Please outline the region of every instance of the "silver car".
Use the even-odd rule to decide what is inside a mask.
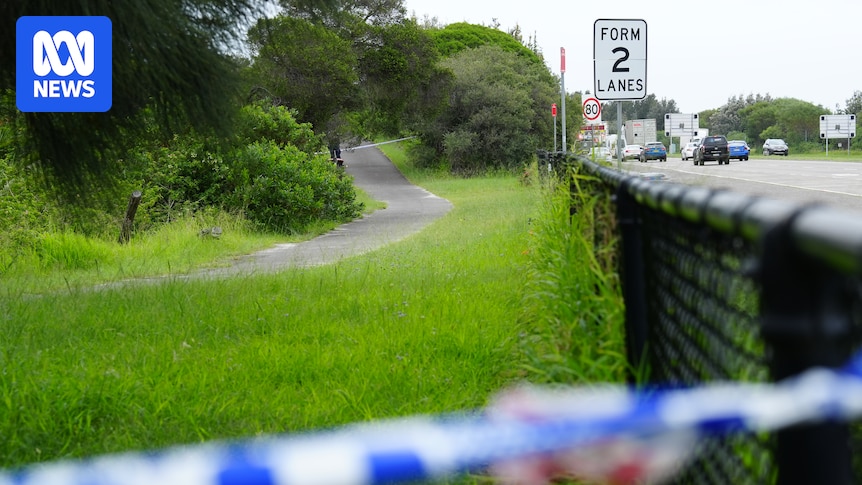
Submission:
[[[767,156],[772,155],[780,155],[789,156],[789,148],[783,139],[768,139],[764,142],[763,149],[763,155]]]

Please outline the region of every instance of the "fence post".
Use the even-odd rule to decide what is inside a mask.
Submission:
[[[125,216],[123,221],[120,235],[118,241],[121,245],[129,242],[131,235],[131,230],[136,213],[138,207],[142,197],[142,193],[139,191],[134,191],[129,200]]]
[[[643,246],[642,223],[636,202],[627,190],[629,182],[622,182],[616,190],[617,213],[622,242],[622,268],[621,275],[623,296],[625,303],[626,351],[630,369],[639,369],[643,367],[646,356],[646,346],[648,339],[648,322],[646,294],[646,281]],[[629,382],[635,385],[637,376],[630,373]]]
[[[773,380],[778,380],[795,375],[813,367],[838,367],[845,364],[851,353],[852,314],[850,289],[841,275],[812,260],[795,247],[791,229],[793,220],[801,212],[797,213],[767,232],[764,238],[762,264],[760,270],[762,335],[769,349],[769,365]],[[841,485],[855,483],[853,478],[849,426],[843,423],[828,422],[795,426],[777,431],[776,463],[778,471],[777,485],[799,485],[817,483]]]

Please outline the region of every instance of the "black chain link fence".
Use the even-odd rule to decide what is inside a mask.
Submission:
[[[580,158],[552,159],[559,174],[564,168],[593,178],[596,196],[613,198],[616,206],[616,227],[622,243],[617,258],[626,305],[627,353],[632,369],[644,369],[649,382],[688,385],[714,381],[771,382],[815,366],[841,367],[862,341],[862,217],[836,208],[801,205],[713,189],[646,180]],[[705,442],[696,460],[677,478],[675,484],[850,484],[862,477],[862,434],[857,423],[821,423],[795,427],[772,434],[738,434]]]

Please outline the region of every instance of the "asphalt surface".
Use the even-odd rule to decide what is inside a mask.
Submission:
[[[345,171],[354,178],[355,185],[367,192],[373,199],[385,202],[387,206],[361,218],[342,225],[330,232],[305,242],[278,244],[271,248],[237,259],[231,266],[203,271],[198,276],[221,276],[278,271],[293,267],[307,267],[333,263],[345,258],[363,254],[403,239],[422,230],[429,224],[449,212],[452,207],[450,202],[410,183],[381,151],[376,146],[341,152],[346,166]]]

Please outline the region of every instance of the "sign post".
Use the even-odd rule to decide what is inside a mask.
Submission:
[[[557,107],[556,103],[553,103],[551,109],[552,116],[553,120],[554,130],[554,151],[556,154],[557,150],[557,125],[556,121],[557,113]]]
[[[561,57],[561,96],[562,118],[562,144],[563,152],[567,153],[566,123],[566,96],[565,83],[566,57],[565,48],[561,47],[560,49]]]
[[[830,138],[846,138],[848,142],[848,155],[850,150],[850,139],[855,137],[856,133],[856,115],[820,115],[820,138],[826,140],[826,154],[828,155]]]

